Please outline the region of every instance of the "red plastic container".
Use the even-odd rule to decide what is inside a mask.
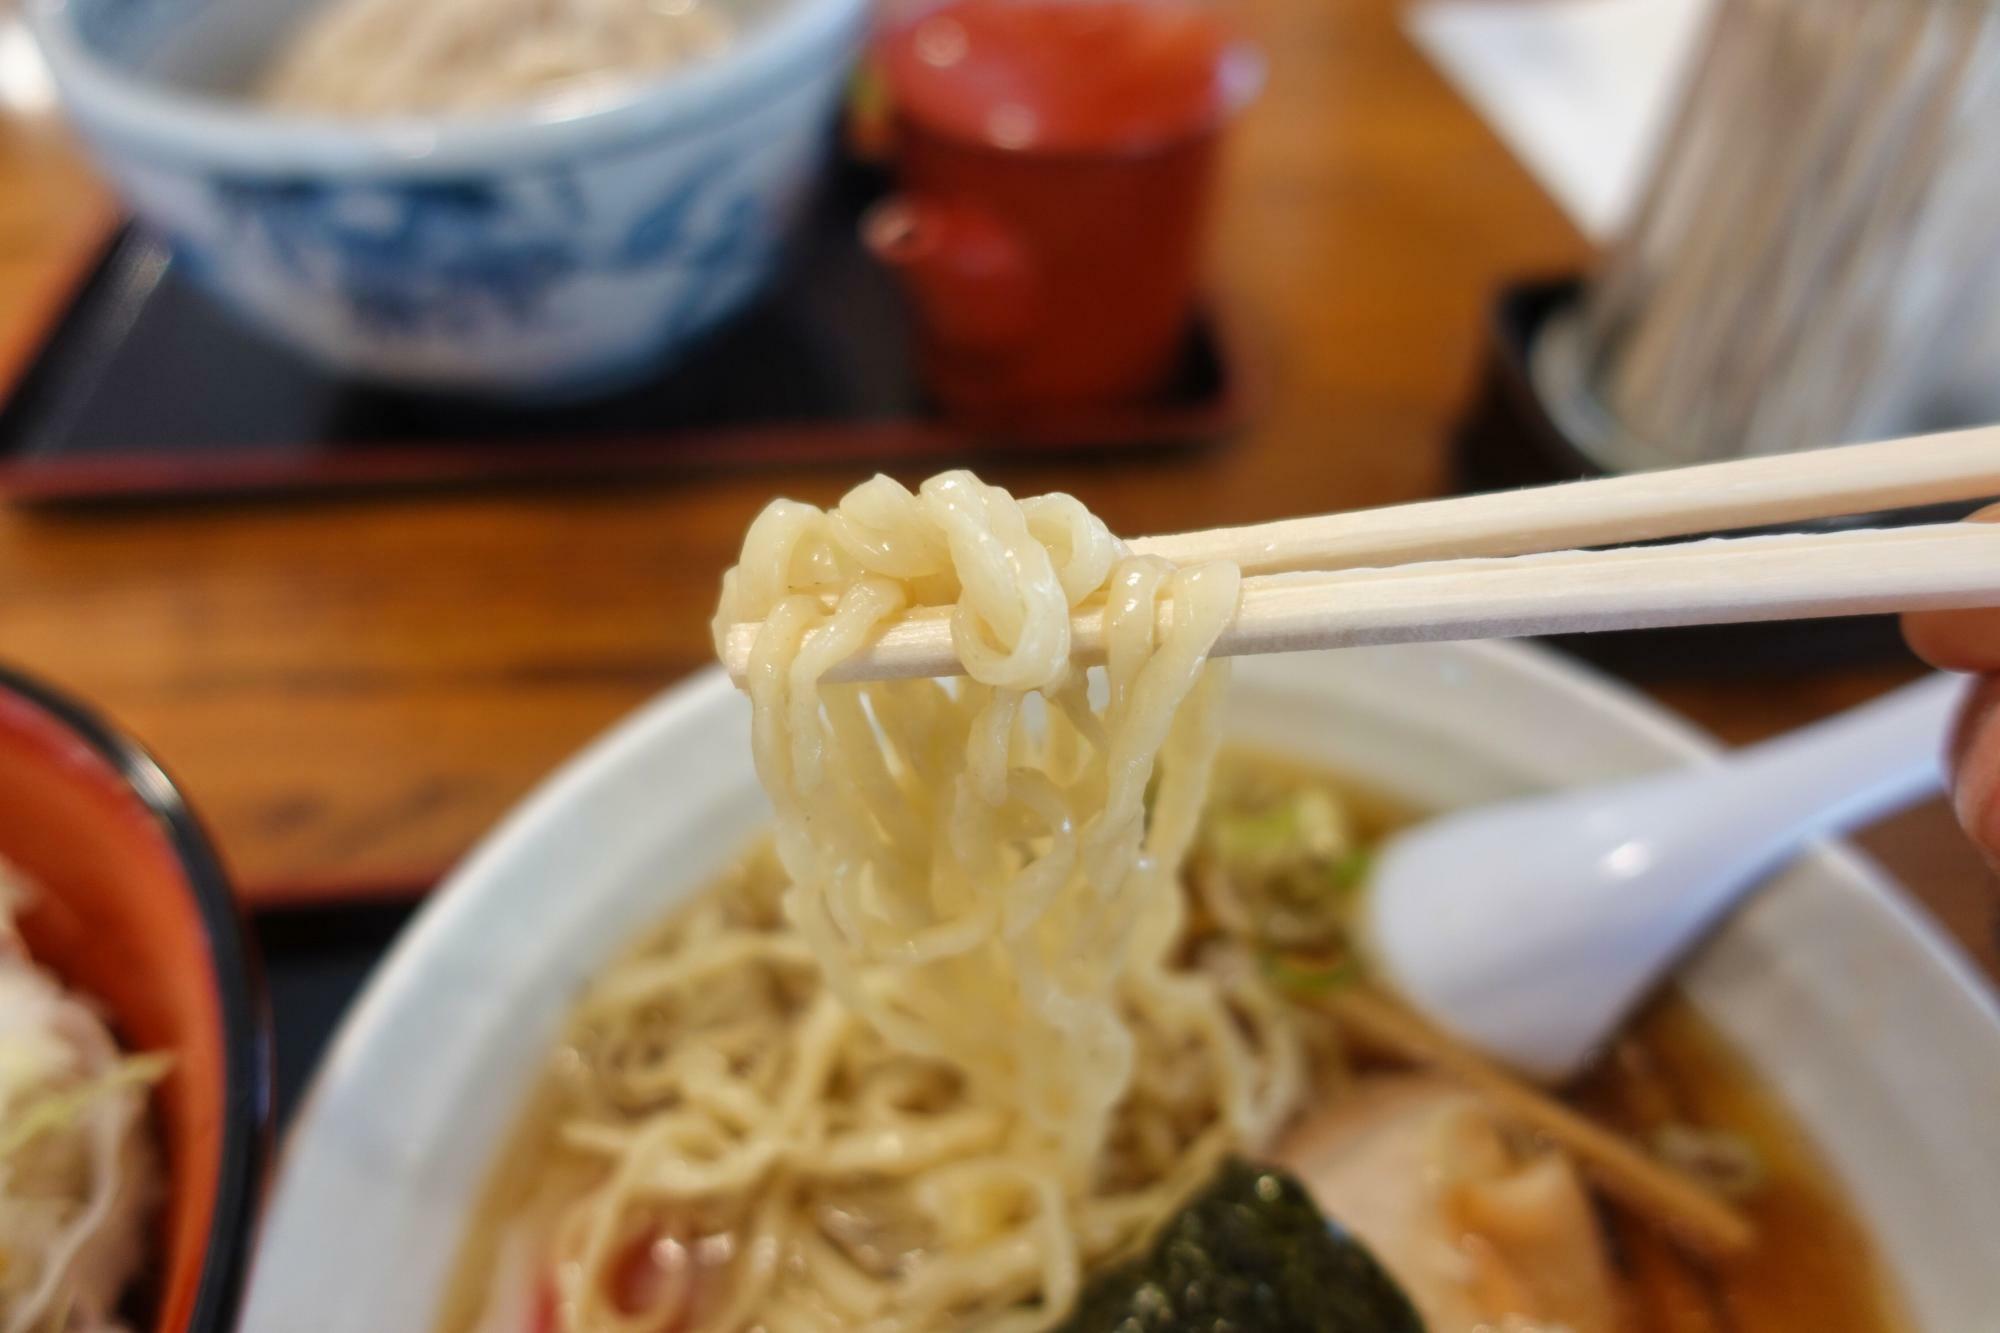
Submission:
[[[1193,314],[1204,221],[1221,130],[1261,81],[1261,66],[1253,51],[1204,8],[1171,0],[956,0],[888,30],[877,44],[876,63],[893,111],[893,149],[902,190],[863,220],[870,249],[903,274],[917,314],[927,383],[948,409],[988,415],[1136,399],[1158,388],[1169,375]]]

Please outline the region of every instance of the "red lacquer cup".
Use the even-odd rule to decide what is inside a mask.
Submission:
[[[1194,311],[1202,235],[1221,131],[1261,81],[1261,61],[1209,11],[1180,0],[956,0],[885,31],[874,54],[893,112],[894,153],[901,190],[863,221],[868,246],[903,276],[917,318],[926,382],[948,409],[986,415],[1132,400],[1154,392],[1170,375]]]

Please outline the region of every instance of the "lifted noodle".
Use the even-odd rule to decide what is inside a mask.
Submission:
[[[1091,1269],[1137,1245],[1232,1150],[1262,1147],[1297,1104],[1306,1061],[1279,1002],[1250,968],[1181,957],[1183,902],[1174,875],[1193,836],[1215,750],[1223,669],[1205,656],[1237,603],[1238,571],[1223,563],[1182,570],[1132,554],[1070,496],[1018,500],[966,473],[948,473],[912,493],[881,476],[857,488],[832,512],[780,500],[759,516],[725,585],[715,629],[762,620],[749,678],[757,771],[777,810],[776,857],[678,919],[658,946],[607,975],[584,1001],[573,1046],[647,1112],[573,1116],[562,1131],[570,1146],[605,1155],[610,1173],[558,1222],[560,1318],[569,1329],[648,1329],[689,1299],[683,1283],[637,1310],[619,1282],[635,1236],[730,1237],[695,1327],[709,1328],[1040,1331],[1064,1318]],[[822,686],[819,677],[905,608],[947,605],[968,679]],[[1069,614],[1093,598],[1105,599],[1110,653],[1098,699],[1069,660]],[[1171,627],[1155,632],[1160,599],[1172,603]]]

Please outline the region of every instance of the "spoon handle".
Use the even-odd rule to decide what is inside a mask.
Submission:
[[[1538,1077],[1559,1078],[1579,1069],[1630,1009],[1683,954],[1802,845],[1866,821],[1938,788],[1949,723],[1965,687],[1962,680],[1937,675],[1802,731],[1730,754],[1718,762],[1446,816],[1394,838],[1379,854],[1361,930],[1378,974],[1432,1020],[1478,1047]]]
[[[1787,851],[1801,841],[1845,830],[1889,813],[1938,790],[1943,774],[1945,748],[1953,716],[1966,690],[1963,678],[1938,674],[1896,690],[1868,704],[1768,742],[1737,752],[1726,764],[1729,782],[1743,793],[1742,818],[1760,825],[1766,842]]]

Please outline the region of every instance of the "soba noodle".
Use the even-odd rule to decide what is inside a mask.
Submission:
[[[1194,834],[1215,749],[1224,668],[1204,658],[1237,602],[1238,573],[1226,564],[1179,570],[1129,553],[1078,501],[1059,494],[1020,501],[961,472],[910,491],[881,476],[853,490],[833,512],[779,500],[758,517],[726,582],[715,628],[761,619],[750,675],[756,769],[777,810],[776,858],[678,918],[663,939],[605,976],[583,1000],[571,1047],[618,1106],[568,1108],[561,1140],[608,1167],[555,1224],[558,1317],[567,1329],[654,1330],[687,1313],[691,1282],[715,1288],[690,1326],[722,1330],[1042,1330],[1064,1318],[1089,1271],[1137,1246],[1233,1150],[1262,1147],[1294,1109],[1306,1075],[1300,1035],[1255,968],[1223,947],[1183,958],[1183,898],[1174,876]],[[948,606],[967,679],[823,687],[818,679],[906,607]],[[1110,652],[1098,694],[1068,659],[1071,609],[1104,599]],[[659,1262],[661,1235],[675,1255],[635,1297],[629,1262],[636,1242]]]
[[[476,111],[520,103],[589,78],[662,69],[709,55],[731,41],[736,26],[713,0],[332,0],[307,18],[273,63],[259,90],[262,100],[286,110],[349,117]]]

